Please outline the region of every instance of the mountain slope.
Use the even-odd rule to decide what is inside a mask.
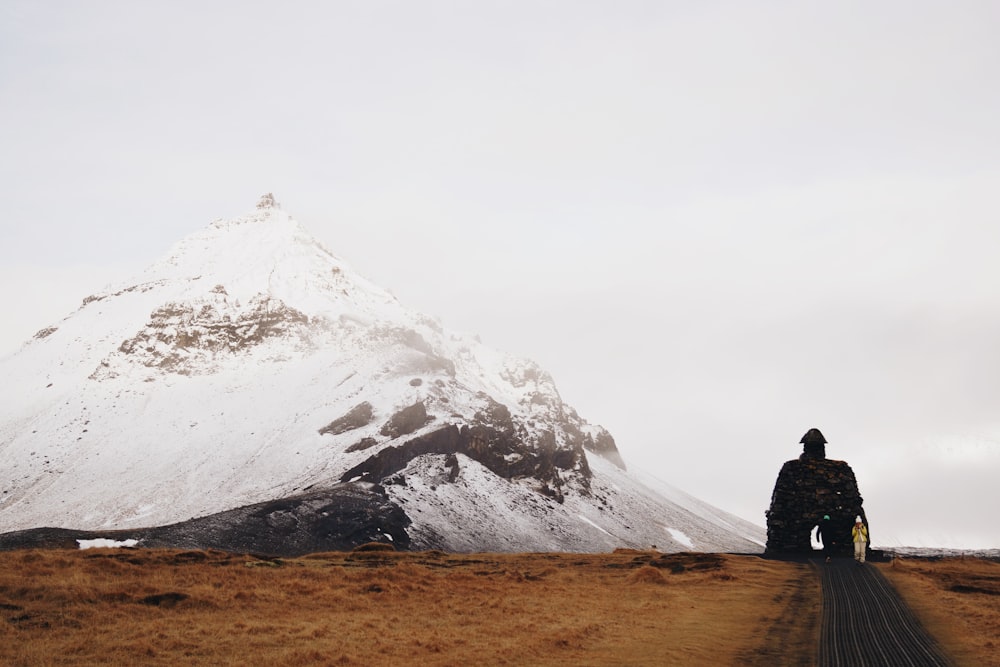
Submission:
[[[672,549],[758,550],[760,533],[720,524],[641,487],[625,471],[612,436],[563,403],[551,377],[533,362],[493,351],[474,337],[445,330],[437,321],[404,308],[390,293],[360,277],[265,195],[251,215],[215,222],[183,239],[139,276],[86,298],[76,312],[43,331],[0,364],[5,383],[0,390],[0,532],[52,525],[101,531],[163,525],[354,482],[384,496],[407,514],[413,545],[458,550],[605,549],[656,544]]]

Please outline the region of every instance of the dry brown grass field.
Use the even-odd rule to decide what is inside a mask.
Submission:
[[[897,559],[889,565],[883,565],[881,570],[913,610],[924,625],[960,667],[1000,667],[1000,562],[974,558],[947,558],[938,560],[922,559]]]
[[[568,665],[810,665],[814,663],[820,606],[820,580],[810,565],[744,556],[709,554],[664,554],[623,550],[610,554],[459,554],[368,551],[317,554],[296,559],[270,560],[215,551],[96,550],[0,552],[0,665]],[[957,564],[907,562],[897,567],[880,566],[909,597],[930,600],[919,612],[949,650],[958,645],[970,656],[992,655],[1000,616],[996,600],[996,564],[980,561]],[[936,617],[934,599],[956,598]],[[976,587],[941,593],[938,587]],[[935,571],[947,572],[947,584]]]

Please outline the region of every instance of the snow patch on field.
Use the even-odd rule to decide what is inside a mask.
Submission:
[[[689,548],[694,549],[694,544],[690,538],[683,532],[674,528],[666,528],[667,531],[671,536],[673,540]]]
[[[80,549],[99,548],[131,548],[138,545],[138,540],[130,539],[120,541],[102,538],[88,540],[84,539],[77,539]]]

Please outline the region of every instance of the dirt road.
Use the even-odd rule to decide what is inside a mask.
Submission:
[[[818,663],[820,667],[853,667],[878,666],[940,667],[952,665],[934,640],[926,632],[895,591],[872,564],[858,565],[852,558],[838,558],[827,564],[821,558],[812,560],[821,573],[823,598],[821,618],[821,631]]]

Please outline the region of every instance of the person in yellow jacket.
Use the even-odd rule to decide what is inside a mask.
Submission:
[[[869,540],[867,528],[859,515],[852,530],[852,537],[854,545],[854,556],[856,561],[860,564],[864,564],[867,546]]]

